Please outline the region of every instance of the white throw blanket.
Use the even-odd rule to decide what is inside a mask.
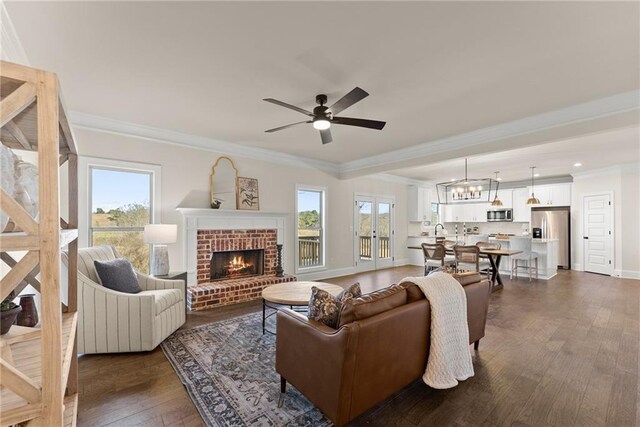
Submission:
[[[416,283],[429,301],[431,308],[431,325],[430,350],[426,370],[422,378],[425,383],[431,387],[438,389],[454,388],[459,382],[474,376],[471,354],[469,346],[469,335],[467,317],[466,296],[462,285],[449,274],[438,272],[425,277],[409,277],[401,280]]]

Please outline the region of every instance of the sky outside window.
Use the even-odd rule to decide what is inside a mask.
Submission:
[[[125,171],[119,171],[103,169],[92,169],[92,212],[99,208],[107,212],[113,209],[121,208],[126,205],[137,204],[149,206],[151,174],[145,173],[140,173]]]

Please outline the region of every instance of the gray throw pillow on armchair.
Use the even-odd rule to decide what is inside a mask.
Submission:
[[[121,258],[107,261],[94,260],[94,265],[98,276],[103,286],[112,290],[125,293],[135,294],[142,291],[139,285],[136,274],[131,263],[127,259]]]

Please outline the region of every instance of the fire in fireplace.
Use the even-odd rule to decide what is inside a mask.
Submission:
[[[262,275],[264,270],[264,249],[256,249],[254,250],[228,251],[213,252],[211,255],[210,268],[210,280],[213,281],[237,278],[258,275]]]

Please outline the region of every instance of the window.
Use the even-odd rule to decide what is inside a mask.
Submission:
[[[154,176],[153,172],[112,168],[97,166],[89,166],[90,207],[89,245],[93,246],[108,245],[114,246],[121,256],[131,261],[135,269],[147,274],[149,270],[149,245],[145,243],[143,238],[145,225],[153,222],[153,200]]]
[[[430,220],[432,225],[435,225],[439,223],[439,204],[437,203],[431,203],[431,213]]]
[[[316,188],[297,188],[296,201],[296,223],[297,227],[296,238],[297,242],[296,247],[297,254],[296,258],[298,270],[302,269],[324,267],[324,249],[325,245],[324,236],[324,220],[325,198],[325,190]]]

